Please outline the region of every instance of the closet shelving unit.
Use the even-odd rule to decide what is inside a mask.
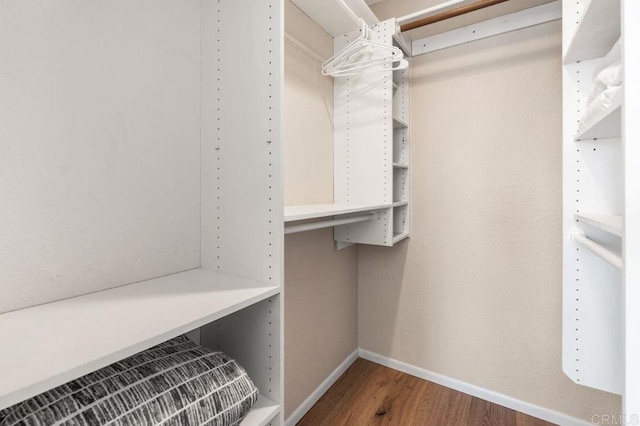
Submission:
[[[285,222],[288,228],[297,230],[316,229],[320,226],[334,227],[334,239],[340,248],[355,243],[391,246],[409,236],[409,145],[408,141],[409,103],[409,69],[334,78],[334,204],[324,204],[300,206],[285,206]],[[339,53],[360,35],[360,30],[353,30],[354,22],[333,2],[319,2],[312,0],[292,0],[296,5],[330,34],[334,37],[334,53]],[[391,46],[396,31],[395,20],[379,22],[362,0],[348,0],[346,4],[372,28],[372,40]],[[296,221],[324,219],[317,227],[299,226]],[[355,218],[353,223],[340,224]]]
[[[640,406],[640,374],[633,364],[638,355],[639,348],[635,336],[640,325],[634,315],[638,301],[637,287],[639,275],[636,267],[638,234],[631,231],[640,213],[637,204],[638,161],[635,146],[638,140],[637,127],[629,118],[637,99],[637,77],[631,71],[638,67],[634,43],[638,39],[637,20],[638,7],[632,0],[563,0],[563,110],[564,120],[563,141],[564,231],[563,252],[563,371],[576,383],[622,395],[625,414],[637,413]],[[577,124],[586,110],[586,100],[593,87],[593,73],[620,37],[622,42],[623,83],[624,101],[620,104],[613,103],[605,113],[578,132]]]
[[[188,331],[205,346],[224,351],[239,361],[259,389],[260,398],[241,425],[254,426],[283,423],[283,310],[281,299],[283,276],[283,198],[281,160],[281,108],[283,73],[283,0],[251,0],[243,2],[232,0],[202,1],[199,11],[201,27],[200,51],[201,85],[201,263],[200,268],[0,314],[0,410]],[[251,30],[238,37],[238,21]],[[252,164],[249,171],[238,164]]]
[[[410,208],[409,203],[410,195],[409,180],[409,162],[410,158],[409,139],[409,68],[402,70],[394,70],[392,77],[394,89],[393,94],[392,111],[394,124],[392,142],[393,192],[393,240],[394,244],[408,237],[410,232],[409,227],[410,222],[409,217]],[[402,49],[393,36],[393,44]],[[396,25],[395,19],[391,25]]]

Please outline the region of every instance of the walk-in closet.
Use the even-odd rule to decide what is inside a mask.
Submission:
[[[640,153],[634,142],[639,139],[640,3],[631,0],[3,0],[0,9],[0,426],[303,425],[640,425],[640,325],[640,262]]]

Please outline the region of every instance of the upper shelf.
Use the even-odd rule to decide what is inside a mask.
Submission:
[[[312,219],[347,214],[370,211],[392,207],[390,204],[311,204],[309,205],[303,205],[285,206],[284,210],[285,212],[285,222],[289,222],[308,219]]]
[[[622,236],[623,226],[623,219],[621,215],[607,214],[574,213],[574,218],[577,220],[617,236]]]
[[[227,275],[204,269],[195,269],[189,271],[7,313],[0,314],[0,340],[4,349],[0,353],[0,409],[7,407],[196,328],[279,293],[279,287]]]
[[[334,38],[353,31],[359,27],[338,4],[335,0],[327,0],[323,1],[313,0],[292,0],[293,3],[315,22]],[[364,0],[345,0],[345,2],[357,16],[365,20],[367,25],[372,26],[379,22],[378,18],[371,10]]]
[[[580,19],[580,22],[568,46],[563,59],[564,64],[587,60],[605,56],[620,36],[620,17],[621,13],[620,0],[591,0],[586,4]]]

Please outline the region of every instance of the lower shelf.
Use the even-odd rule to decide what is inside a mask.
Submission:
[[[279,293],[279,287],[203,269],[196,269],[184,272],[16,311],[0,314],[0,342],[11,350],[0,351],[0,410],[167,340],[233,313]]]
[[[257,401],[250,412],[241,423],[241,426],[264,426],[273,420],[280,410],[280,405],[277,403],[262,396],[259,396]]]

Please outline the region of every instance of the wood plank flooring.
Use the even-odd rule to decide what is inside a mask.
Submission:
[[[552,424],[483,400],[400,372],[359,358],[300,421],[297,426],[308,426],[329,425],[333,426],[388,425],[411,426],[415,425],[436,426],[552,426]]]

